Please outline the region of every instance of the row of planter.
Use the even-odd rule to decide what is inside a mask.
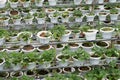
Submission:
[[[81,66],[81,67],[61,68],[51,69],[47,70],[49,69],[35,70],[30,70],[22,72],[23,71],[9,72],[11,73],[5,72],[0,72],[0,78],[3,79],[11,80],[15,79],[16,80],[16,79],[23,80],[47,80],[60,79],[64,80],[62,79],[67,80],[65,79],[70,80],[68,79],[72,80],[70,79],[75,80],[90,80],[90,79],[94,80],[98,79],[103,80],[119,80],[120,76],[119,68],[115,69],[117,68],[113,68],[109,66],[105,67],[103,66],[97,67],[93,67],[95,68],[88,66]]]
[[[10,69],[15,70],[26,69],[43,68],[48,68],[52,66],[56,66],[54,65],[61,67],[65,67],[69,65],[77,66],[81,66],[86,64],[93,65],[105,64],[105,63],[109,64],[110,62],[115,61],[115,63],[118,59],[120,54],[120,50],[118,50],[115,48],[114,47],[106,49],[107,48],[98,47],[98,46],[93,48],[92,52],[87,52],[91,50],[92,49],[88,47],[84,48],[85,50],[82,49],[77,47],[77,48],[73,46],[79,45],[77,44],[72,44],[71,43],[72,47],[67,46],[62,50],[61,48],[55,49],[57,50],[53,49],[47,49],[48,46],[41,46],[38,48],[42,47],[44,50],[45,51],[41,50],[41,52],[29,52],[24,53],[16,52],[10,52],[9,54],[5,52],[1,52],[0,57],[0,62],[1,60],[0,66],[0,70]],[[29,51],[29,49],[27,50]]]
[[[95,29],[94,30],[91,26],[87,25],[84,25],[79,28],[72,30],[67,30],[65,26],[66,25],[56,25],[49,31],[40,31],[36,33],[38,34],[34,34],[37,41],[41,44],[47,44],[51,41],[55,41],[68,42],[71,36],[74,38],[72,39],[80,39],[81,36],[82,40],[84,38],[87,40],[95,40],[97,39],[96,36],[101,33],[101,37],[98,38],[108,39],[112,39],[112,37],[120,37],[119,30],[119,24],[117,29],[117,25],[115,28],[109,27],[104,27],[99,30]],[[22,42],[20,43],[23,44],[30,44],[31,42],[32,37],[33,39],[33,35],[32,33],[28,31],[24,31],[19,33],[14,31],[7,32],[7,30],[1,29],[0,28],[1,33],[0,34],[1,35],[0,38],[1,36],[0,41],[0,45],[4,45],[5,40],[7,37],[7,41],[13,42],[18,41]],[[115,31],[116,29],[116,33]]]
[[[37,7],[42,7],[43,5],[44,0],[32,0],[34,1],[29,0],[25,1],[27,0],[10,0],[6,1],[8,0],[1,1],[3,0],[0,1],[1,3],[0,8],[4,8],[6,6],[7,2],[9,3],[11,8],[17,8],[19,4],[19,3],[24,7],[30,7],[31,3],[33,3],[34,2]],[[50,6],[56,6],[57,4],[57,0],[48,0]],[[83,1],[81,0],[74,0],[74,4],[77,5],[81,5],[79,4]],[[93,2],[93,0],[85,0],[85,3],[88,4],[92,4]],[[114,3],[118,1],[117,0],[109,0],[110,3]],[[102,3],[105,1],[103,0],[98,0],[98,3]]]
[[[26,13],[22,11],[22,14],[25,16],[21,16],[19,11],[15,10],[10,11],[9,13],[10,17],[8,16],[1,16],[0,18],[0,22],[1,22],[6,25],[10,24],[9,23],[9,20],[12,19],[12,22],[16,25],[21,25],[21,24],[24,19],[25,24],[33,24],[33,20],[36,21],[33,19],[36,19],[37,23],[40,24],[45,24],[46,21],[50,21],[52,23],[57,23],[61,22],[65,23],[65,22],[67,23],[76,21],[74,22],[82,22],[85,17],[86,17],[86,21],[89,22],[94,21],[95,17],[98,16],[98,19],[101,21],[106,21],[106,19],[108,15],[110,16],[110,20],[118,20],[118,16],[119,16],[118,10],[113,8],[114,9],[110,9],[110,12],[103,11],[99,10],[96,11],[96,14],[92,13],[89,13],[89,11],[82,10],[84,11],[78,10],[73,10],[72,8],[70,9],[74,11],[62,11],[62,14],[61,12],[57,12],[53,9],[46,9],[46,13],[44,12],[35,12],[37,13],[33,12],[34,11],[28,13],[27,11]],[[48,15],[45,14],[48,13]],[[62,20],[59,20],[60,19]]]

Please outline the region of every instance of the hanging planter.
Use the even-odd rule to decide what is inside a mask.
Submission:
[[[110,14],[111,20],[117,20],[118,18],[118,14],[119,16],[118,11],[117,9],[110,9]]]
[[[69,12],[66,11],[62,13],[62,22],[64,23],[67,22],[65,23],[69,22]]]
[[[80,44],[78,43],[69,43],[68,45],[70,46],[70,50],[73,52],[75,52],[80,46]]]
[[[107,48],[111,45],[106,41],[98,41],[99,42],[95,42],[97,43],[95,44],[97,48],[98,46],[100,48],[101,47]]]
[[[85,42],[81,44],[81,47],[87,52],[91,55],[92,49],[94,46],[94,44],[90,42]]]
[[[48,0],[50,6],[55,6],[57,4],[57,0]]]
[[[100,31],[102,34],[103,39],[111,39],[112,37],[112,35],[115,29],[111,27],[104,27],[100,29]]]
[[[100,22],[101,21],[105,21],[106,19],[107,13],[105,12],[100,12],[98,17],[99,17]]]
[[[74,4],[77,5],[81,5],[79,4],[83,1],[81,0],[74,0]]]
[[[32,1],[29,0],[20,0],[21,4],[22,2],[23,7],[29,7],[30,6],[30,2]]]
[[[10,7],[13,8],[17,8],[19,1],[20,0],[8,0],[9,4],[10,2]]]
[[[35,5],[38,7],[42,7],[44,0],[35,0]]]
[[[44,24],[46,19],[46,14],[43,12],[39,12],[41,13],[37,13],[36,19],[37,19],[38,24]]]
[[[32,45],[24,45],[22,49],[22,52],[27,53],[35,51],[35,47]]]
[[[37,49],[39,52],[43,52],[44,51],[49,50],[53,47],[50,45],[44,45],[42,46],[38,46]]]
[[[28,24],[32,24],[33,22],[34,17],[29,13],[25,16],[24,17],[25,23]]]
[[[37,39],[41,44],[45,44],[49,43],[49,42],[51,38],[51,32],[47,31],[41,31],[37,33]]]
[[[20,50],[20,46],[15,45],[15,46],[8,47],[6,50],[8,53],[15,52],[19,52]]]
[[[72,67],[70,68],[63,68],[63,72],[64,74],[73,73],[75,70],[76,69]]]

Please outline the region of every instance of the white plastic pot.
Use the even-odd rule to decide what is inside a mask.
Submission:
[[[75,52],[80,46],[80,44],[78,43],[74,43],[78,45],[79,46],[70,46],[70,50],[73,52]]]
[[[66,71],[65,69],[67,68],[63,68],[63,72],[66,74],[67,73],[71,73],[75,71],[75,68],[71,67],[70,70],[71,71]]]
[[[74,4],[77,5],[81,5],[79,4],[83,1],[81,0],[74,0]]]
[[[108,15],[100,15],[98,16],[100,21],[105,21],[106,20],[106,16]]]
[[[62,67],[64,67],[68,66],[69,62],[67,59],[64,61],[63,61],[58,57],[62,55],[63,54],[58,54],[57,56],[56,54],[57,66]]]
[[[0,21],[1,22],[3,22],[4,25],[8,25],[9,24],[9,20],[10,18],[6,16],[7,19],[6,20]]]
[[[25,6],[25,8],[30,6],[30,0],[29,1],[21,2],[23,6],[24,8]]]
[[[15,52],[19,52],[21,50],[19,48],[14,50],[6,49],[6,52],[10,53]]]
[[[72,56],[73,62],[74,67],[75,66],[79,66],[84,64],[85,61],[84,60],[82,61],[81,59],[81,61],[73,57]]]
[[[87,52],[91,55],[92,49],[94,47],[94,43],[93,45],[89,47],[83,46],[83,43],[81,43],[81,47]]]
[[[0,8],[4,8],[6,5],[6,3],[2,4],[0,2]],[[3,0],[3,1],[4,1],[5,0]]]
[[[23,76],[23,72],[21,71],[19,71],[20,75],[16,77],[18,78],[18,79],[22,77]],[[11,72],[10,75],[10,77],[14,77],[15,72]]]
[[[98,4],[99,2],[100,4],[104,2],[104,0],[98,0]]]
[[[109,2],[113,3],[117,1],[118,0],[109,0]]]
[[[45,18],[40,18],[36,17],[38,24],[44,24],[45,22]]]
[[[93,29],[89,30],[91,32],[84,32],[86,40],[96,40],[96,38],[97,30],[91,30]]]
[[[20,70],[22,68],[21,64],[16,64],[18,65],[12,64],[12,69],[15,71]]]
[[[65,45],[62,45],[62,47],[58,48],[55,46],[56,52],[56,54],[62,53],[60,52],[64,49]]]
[[[87,66],[83,66],[89,69],[88,70],[84,70],[80,69],[80,68],[79,66],[78,71],[83,73],[87,72],[91,70],[91,67]]]
[[[76,17],[75,20],[75,22],[82,22],[83,17]]]
[[[70,33],[66,34],[65,34],[62,36],[60,41],[65,42],[67,42],[69,39],[71,32],[72,31],[66,30],[66,31]]]
[[[12,2],[9,0],[8,1],[10,4],[11,8],[17,8],[19,2],[18,1],[16,2]]]
[[[14,19],[13,22],[15,25],[20,25],[21,23],[21,18],[19,19]]]
[[[42,44],[48,44],[51,38],[51,36],[45,37],[39,36],[43,33],[47,33],[51,34],[51,32],[45,31],[41,31],[37,33],[37,40]]]
[[[0,38],[0,46],[2,46],[4,44],[5,40],[5,38]]]
[[[86,4],[92,4],[93,0],[86,0],[86,2],[85,0]]]
[[[43,4],[44,0],[38,0],[40,1],[36,0],[35,0],[35,4],[37,7],[41,7]]]
[[[117,48],[116,49],[120,50],[120,44],[115,44],[113,45]]]
[[[52,65],[51,64],[50,62],[43,62],[45,63],[39,64],[39,68],[48,68]]]
[[[95,15],[86,15],[88,23],[90,21],[94,21],[94,19]]]
[[[105,44],[107,44],[106,46],[104,46],[104,48],[108,48],[110,45],[107,41],[101,41],[104,42]],[[100,48],[101,46],[98,45],[96,43],[95,46]],[[103,47],[103,46],[102,47]]]
[[[57,4],[57,0],[48,0],[50,6],[55,6]]]
[[[21,51],[25,53],[29,53],[35,51],[36,48],[32,45],[34,48],[30,50],[26,50],[22,48],[22,50]]]
[[[102,34],[103,39],[111,39],[112,37],[112,35],[115,29],[110,27],[108,28],[113,29],[109,31],[105,31],[101,30],[105,28],[104,27],[100,29],[100,31]]]
[[[101,57],[90,57],[90,64],[93,65],[98,65],[100,62]]]
[[[58,17],[50,17],[51,23],[58,23]]]
[[[64,23],[68,23],[69,21],[69,17],[63,18],[62,16],[62,22]]]
[[[108,64],[113,61],[117,61],[118,58],[116,57],[110,57],[106,56],[106,61]]]
[[[110,14],[111,20],[117,20],[118,18],[118,14]]]
[[[2,58],[3,62],[0,63],[0,71],[4,70],[5,60],[6,59]]]
[[[47,50],[46,48],[45,51],[52,49],[50,48],[54,48],[50,45],[48,45],[49,47]],[[38,46],[37,49],[39,52],[43,52],[44,50],[40,49]]]
[[[34,62],[30,62],[32,63],[28,63],[27,68],[27,69],[31,69],[30,70],[35,68],[36,67],[36,63]]]
[[[35,17],[33,17],[29,19],[24,19],[26,24],[32,24],[33,22],[33,18]]]

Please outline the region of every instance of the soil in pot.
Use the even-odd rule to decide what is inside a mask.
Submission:
[[[82,45],[86,47],[90,47],[94,45],[90,42],[86,42],[82,44]]]
[[[39,46],[39,49],[45,50],[50,48],[50,46],[48,45],[42,45],[44,46]]]
[[[1,51],[5,48],[2,47],[0,47],[0,51]]]
[[[79,68],[80,70],[84,71],[88,71],[89,69],[89,67],[85,66],[83,66]]]
[[[9,19],[6,17],[4,18],[0,18],[0,21]]]
[[[67,55],[61,55],[57,58],[64,60],[62,59],[69,59],[69,56]]]
[[[102,12],[100,12],[99,15],[106,15],[108,13]]]
[[[60,44],[55,45],[58,47],[56,48],[59,48],[64,47],[62,46],[64,45]]]
[[[71,68],[65,68],[63,69],[67,72],[71,72]]]
[[[106,28],[108,27],[101,29],[104,31],[111,31],[113,29],[111,28]]]
[[[100,56],[94,54],[90,56],[96,58]]]
[[[34,72],[30,70],[29,70],[25,73],[28,75],[34,75]]]
[[[18,11],[13,10],[15,11],[10,11],[10,14],[13,15],[18,15]]]
[[[20,46],[13,46],[9,48],[7,49],[9,50],[16,50],[20,48]]]
[[[120,41],[117,41],[117,44],[120,44]]]
[[[80,46],[78,44],[74,43],[70,43],[67,45],[74,47]]]
[[[21,73],[20,72],[16,72],[11,76],[17,77],[21,76]]]
[[[55,69],[51,69],[50,72],[53,73],[60,73],[61,71],[61,70],[57,68]]]
[[[22,48],[25,50],[31,50],[35,48],[31,45],[26,45]]]
[[[104,20],[104,23],[108,23],[107,24],[112,22],[110,20],[106,20],[105,22]]]
[[[9,75],[5,72],[0,72],[0,77],[7,77]]]
[[[42,32],[40,35],[42,37],[49,37],[49,33]]]
[[[39,75],[47,75],[49,72],[47,70],[41,69],[43,70],[38,70],[37,73]]]
[[[107,43],[100,41],[95,43],[101,47],[104,47],[108,45]]]
[[[0,63],[4,62],[3,61],[3,59],[0,59]]]

